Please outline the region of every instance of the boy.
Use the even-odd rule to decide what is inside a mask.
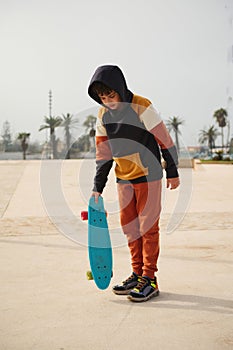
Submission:
[[[159,294],[158,283],[154,272],[158,271],[157,264],[159,253],[159,220],[161,208],[161,181],[163,174],[160,151],[166,163],[167,188],[174,189],[179,186],[179,177],[177,169],[178,159],[176,149],[168,132],[158,113],[153,107],[150,101],[143,97],[133,94],[128,88],[123,74],[119,67],[111,65],[98,67],[91,80],[88,90],[89,96],[101,105],[97,119],[96,134],[96,172],[92,195],[98,203],[98,198],[102,193],[107,181],[109,172],[114,160],[116,164],[115,169],[120,209],[120,220],[123,232],[127,237],[128,245],[131,255],[132,275],[120,284],[113,287],[113,293],[120,295],[127,295],[131,301],[145,301]]]

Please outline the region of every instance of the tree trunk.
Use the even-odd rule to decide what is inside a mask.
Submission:
[[[179,141],[178,137],[178,133],[176,130],[175,134],[176,146],[178,154],[180,153]]]
[[[52,152],[52,158],[55,159],[57,158],[56,145],[55,133],[54,130],[51,130],[50,137]]]
[[[22,141],[21,145],[23,152],[23,160],[26,160],[26,153],[28,146],[28,144],[24,141]]]
[[[224,154],[224,138],[223,127],[221,128],[222,130],[221,129],[222,142],[222,151]]]
[[[67,134],[66,137],[66,144],[67,148],[66,159],[70,159],[70,134]]]

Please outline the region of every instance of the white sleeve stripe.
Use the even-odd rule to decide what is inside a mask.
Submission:
[[[107,136],[106,130],[101,121],[98,117],[97,119],[96,128],[96,136]]]
[[[151,104],[140,116],[141,121],[143,122],[147,130],[149,131],[153,129],[155,127],[160,123],[161,123],[162,119],[161,120],[160,114]]]

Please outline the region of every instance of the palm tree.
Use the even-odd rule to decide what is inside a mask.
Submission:
[[[178,154],[180,151],[179,140],[179,136],[177,135],[181,135],[181,133],[179,129],[179,126],[184,124],[184,121],[178,117],[174,116],[175,117],[170,117],[166,122],[167,127],[168,127],[169,132],[173,132],[175,136],[175,142]]]
[[[50,141],[52,149],[52,154],[53,158],[57,159],[57,152],[56,141],[55,132],[55,128],[59,127],[62,121],[61,117],[44,117],[45,124],[41,125],[39,129],[39,131],[41,131],[46,129],[50,129]]]
[[[27,142],[30,136],[30,133],[23,132],[18,134],[17,139],[20,140],[21,144],[21,146],[23,153],[23,159],[26,160],[26,152],[28,148],[28,142]]]
[[[94,116],[92,115],[88,115],[84,123],[83,122],[83,126],[87,127],[86,128],[86,132],[89,132],[89,136],[93,141],[93,150],[95,146],[95,129],[96,119],[98,119]]]
[[[221,129],[222,143],[222,152],[224,149],[224,135],[223,128],[227,125],[227,121],[226,118],[228,114],[226,110],[227,109],[221,108],[214,112],[213,116],[216,120],[218,124]]]
[[[199,142],[202,144],[206,143],[207,141],[209,149],[211,150],[211,155],[212,153],[212,151],[215,146],[215,141],[217,137],[219,134],[218,130],[216,129],[214,125],[211,125],[208,130],[202,129],[204,130],[200,130],[199,138]]]
[[[67,147],[66,159],[70,159],[70,154],[71,138],[71,134],[70,129],[76,126],[74,125],[78,123],[78,119],[74,119],[74,116],[68,113],[65,115],[63,114],[62,116],[63,120],[61,124],[62,128],[63,126],[65,130],[66,148]]]

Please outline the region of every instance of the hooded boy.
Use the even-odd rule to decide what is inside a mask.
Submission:
[[[128,245],[131,256],[132,274],[121,283],[113,287],[113,293],[120,295],[127,295],[131,301],[145,301],[159,294],[158,282],[155,274],[158,270],[157,265],[159,253],[159,220],[161,209],[161,180],[163,176],[163,171],[161,163],[161,153],[165,163],[165,169],[167,181],[167,188],[174,189],[179,186],[179,177],[177,169],[178,159],[176,148],[158,112],[147,98],[134,94],[129,90],[124,76],[120,68],[114,65],[105,65],[97,68],[89,84],[88,92],[91,98],[101,105],[97,119],[96,132],[96,173],[94,181],[93,195],[97,201],[103,191],[107,181],[109,172],[114,162],[120,210],[120,220],[123,232],[127,237]]]

